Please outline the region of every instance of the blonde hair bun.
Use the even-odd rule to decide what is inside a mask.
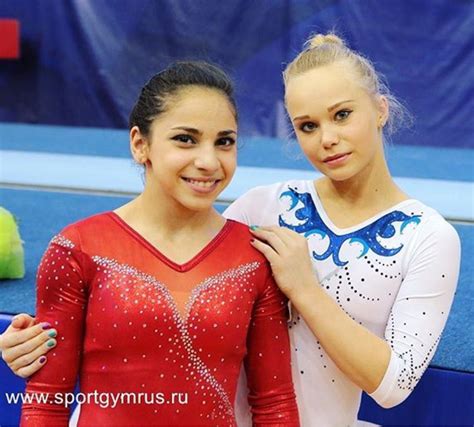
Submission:
[[[345,45],[344,41],[339,37],[336,35],[332,33],[327,33],[329,34],[317,34],[309,38],[306,44],[309,48],[316,48],[325,44],[334,44],[338,45],[343,46]]]

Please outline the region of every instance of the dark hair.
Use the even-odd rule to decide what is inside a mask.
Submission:
[[[233,108],[237,120],[237,110],[235,101],[233,95],[234,90],[232,81],[224,71],[215,65],[202,61],[179,61],[172,64],[162,71],[153,76],[144,86],[131,112],[129,120],[129,127],[138,126],[142,134],[148,135],[152,121],[159,115],[166,110],[171,97],[175,95],[182,89],[187,86],[198,86],[218,90],[226,96]]]

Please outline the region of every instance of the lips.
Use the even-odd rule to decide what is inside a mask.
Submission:
[[[338,166],[343,163],[348,159],[351,154],[352,153],[345,153],[341,154],[336,154],[332,156],[327,157],[322,161],[329,166]]]
[[[193,184],[194,185],[198,185],[206,188],[210,187],[220,180],[214,179],[199,179],[189,178],[183,177],[184,180]]]
[[[199,178],[181,177],[187,183],[190,188],[196,192],[201,193],[209,193],[213,191],[221,180],[213,178]]]
[[[345,153],[341,154],[337,154],[332,156],[330,156],[323,160],[323,162],[331,162],[340,159],[349,155],[351,153]]]

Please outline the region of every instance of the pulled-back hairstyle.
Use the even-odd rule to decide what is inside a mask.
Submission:
[[[341,63],[347,65],[357,78],[358,82],[367,93],[375,99],[378,95],[382,95],[387,99],[389,106],[389,116],[383,131],[390,135],[406,123],[411,121],[411,116],[404,106],[391,94],[381,75],[377,73],[372,63],[366,58],[359,53],[349,48],[341,38],[335,34],[329,33],[327,34],[317,34],[309,38],[305,44],[304,48],[293,61],[289,63],[283,73],[284,83],[286,87],[290,79],[312,69],[335,63]]]
[[[130,129],[137,125],[143,135],[148,135],[150,130],[150,126],[152,122],[156,117],[165,112],[169,105],[169,101],[182,89],[188,87],[195,86],[217,90],[226,96],[233,109],[237,120],[237,113],[236,104],[233,95],[234,90],[232,81],[223,70],[212,64],[202,61],[179,61],[172,64],[162,71],[153,76],[145,85],[142,89],[138,99],[135,104],[130,115],[129,124]]]

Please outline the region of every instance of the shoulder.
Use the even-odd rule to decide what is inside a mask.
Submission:
[[[113,221],[111,212],[104,212],[79,220],[66,226],[57,234],[53,237],[51,242],[72,248],[81,249],[84,239],[92,238],[97,239],[101,232],[105,230]]]
[[[237,201],[249,198],[266,199],[264,200],[273,199],[278,199],[281,195],[281,194],[290,189],[306,189],[308,185],[312,181],[296,180],[291,180],[289,181],[285,181],[279,182],[269,185],[262,186],[258,186],[253,188],[237,199]]]
[[[460,259],[460,253],[461,245],[458,233],[454,227],[434,209],[418,201],[414,201],[412,205],[407,206],[410,212],[406,211],[409,216],[418,218],[419,222],[415,229],[411,239],[407,243],[407,249],[405,257],[405,262],[412,264],[421,265],[429,262],[429,260],[436,259],[438,263],[443,263],[458,264]]]
[[[260,260],[264,259],[263,255],[258,251],[251,245],[251,241],[253,237],[248,225],[241,222],[237,220],[231,219],[227,219],[229,226],[228,238],[232,245],[235,251],[241,255],[245,254],[253,259]]]
[[[413,203],[408,205],[407,208],[411,215],[414,215],[420,218],[420,223],[417,232],[418,239],[421,237],[428,237],[430,236],[441,241],[459,241],[459,237],[455,228],[438,212],[434,209],[415,199]]]
[[[238,198],[228,207],[224,213],[226,217],[235,219],[248,224],[259,224],[263,211],[268,212],[278,211],[280,206],[280,200],[289,189],[300,189],[307,188],[309,181],[295,180],[290,181],[280,182],[269,185],[255,187],[251,189]]]
[[[254,237],[250,231],[249,226],[233,219],[226,220],[230,223],[228,238],[232,245],[233,251],[239,254],[239,257],[245,258],[247,263],[250,260],[259,262],[265,269],[269,266],[268,262],[261,252],[256,249],[251,245],[251,241]]]

